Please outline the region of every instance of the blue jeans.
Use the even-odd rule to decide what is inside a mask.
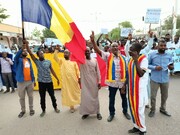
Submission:
[[[128,106],[127,103],[126,92],[125,94],[121,94],[120,90],[121,92],[121,88],[110,87],[109,85],[109,109],[110,115],[114,116],[115,114],[115,107],[114,106],[115,102],[115,98],[117,90],[119,90],[122,101],[122,106],[124,115],[126,112],[127,114],[127,110]]]

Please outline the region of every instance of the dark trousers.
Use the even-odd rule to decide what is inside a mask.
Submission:
[[[109,109],[110,115],[115,115],[115,106],[114,108],[115,102],[115,98],[117,90],[119,90],[122,101],[122,106],[124,115],[126,112],[127,114],[127,110],[128,106],[127,103],[126,92],[125,94],[121,94],[121,88],[110,87],[109,85]]]
[[[40,101],[41,107],[43,112],[44,110],[45,112],[46,106],[45,100],[46,96],[46,90],[47,90],[51,98],[52,102],[52,104],[55,110],[57,108],[56,99],[54,95],[53,83],[52,82],[50,83],[46,83],[38,82],[39,86]]]
[[[6,87],[7,91],[10,91],[10,85],[13,91],[14,89],[14,85],[13,80],[12,73],[2,73],[2,77]]]

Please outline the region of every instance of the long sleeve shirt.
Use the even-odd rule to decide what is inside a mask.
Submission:
[[[9,58],[0,58],[1,70],[2,73],[11,73],[12,72],[11,67],[12,64],[13,66],[13,63],[11,59]]]
[[[154,52],[150,54],[148,58],[149,64],[148,68],[151,70],[151,80],[152,80],[158,83],[165,83],[169,82],[168,66],[169,64],[173,63],[172,55],[168,53],[165,52],[164,54],[160,54],[159,52]],[[163,69],[159,71],[155,69],[156,67],[157,66],[161,66],[162,68]]]

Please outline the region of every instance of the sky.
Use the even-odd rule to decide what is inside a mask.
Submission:
[[[143,30],[143,29],[147,30],[149,25],[150,24],[145,24],[142,20],[142,16],[145,16],[146,14],[147,9],[154,8],[160,8],[161,10],[161,14],[160,19],[163,21],[167,16],[172,15],[173,5],[174,7],[175,0],[107,0],[109,1],[101,0],[60,0],[61,4],[71,17],[85,38],[86,39],[88,39],[90,34],[91,34],[92,29],[96,33],[100,33],[102,28],[107,29],[110,31],[114,28],[118,27],[118,23],[125,21],[128,21],[132,23],[133,27],[137,30]],[[10,15],[9,19],[4,20],[3,23],[21,27],[21,17],[20,0],[8,0],[8,2],[4,0],[0,0],[1,7],[7,9],[6,14]],[[31,33],[34,28],[37,27],[41,31],[44,27],[34,24],[30,23],[26,23],[25,28],[26,33],[27,35]],[[178,1],[178,14],[180,14],[180,0],[176,0]],[[157,27],[161,24],[152,24],[152,27]]]

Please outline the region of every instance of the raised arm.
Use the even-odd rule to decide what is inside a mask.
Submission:
[[[14,58],[14,64],[17,65],[20,57],[21,57],[23,50],[24,49],[26,49],[26,46],[23,42],[22,48],[17,52],[15,57]]]
[[[28,52],[30,55],[31,58],[35,63],[36,59],[36,58],[32,52],[29,46],[29,43],[25,40],[26,41],[22,41],[26,44],[26,48]]]
[[[153,46],[153,40],[154,42],[153,33],[152,31],[149,31],[149,37],[147,45],[144,49],[144,51],[148,54]]]
[[[96,42],[97,46],[99,46],[99,42],[103,34],[100,34],[100,35],[97,40]]]
[[[56,46],[56,48],[54,52],[54,57],[53,57],[55,61],[59,64],[61,64],[62,63],[60,58],[58,57],[58,53],[60,49],[60,46]]]
[[[94,40],[94,31],[92,31],[92,34],[90,36],[91,43],[92,43],[95,51],[101,56],[102,56],[101,51],[98,47]]]
[[[105,37],[110,43],[111,45],[112,43],[112,42],[109,38],[107,33],[105,36]]]

